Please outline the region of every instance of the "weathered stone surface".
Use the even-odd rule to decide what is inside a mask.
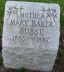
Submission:
[[[60,28],[60,8],[58,4],[50,4],[42,3],[26,2],[19,2],[13,1],[9,1],[6,3],[5,10],[4,22],[3,31],[3,40],[2,44],[3,48],[2,52],[3,56],[3,60],[4,66],[8,68],[12,68],[17,69],[23,67],[34,70],[41,70],[48,71],[52,70],[54,63],[57,53],[59,44]]]

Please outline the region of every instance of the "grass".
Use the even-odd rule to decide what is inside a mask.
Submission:
[[[2,61],[2,56],[0,52],[0,66],[1,66],[3,62]]]
[[[61,25],[60,30],[61,36],[64,37],[64,0],[15,0],[18,1],[23,1],[36,2],[40,2],[44,3],[42,2],[47,3],[56,3],[60,5],[61,12],[60,17],[60,27]],[[59,49],[58,56],[59,60],[56,61],[55,66],[60,67],[62,71],[59,72],[64,72],[64,45],[60,44]],[[0,35],[2,35],[3,21],[4,11],[5,9],[4,8],[6,0],[0,0]],[[27,72],[26,69],[23,68],[23,69],[16,70],[16,72]],[[0,60],[0,66],[2,63],[2,57]],[[56,67],[54,67],[53,72],[56,72],[55,69],[56,71]]]

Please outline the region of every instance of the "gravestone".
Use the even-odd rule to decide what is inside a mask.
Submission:
[[[3,56],[3,62],[5,67],[9,68],[18,69],[24,67],[28,69],[34,70],[51,71],[53,67],[55,60],[55,59],[57,55],[59,43],[60,29],[60,6],[57,4],[40,3],[28,2],[20,2],[12,1],[8,1],[7,3],[6,1],[5,10],[4,20],[3,33],[3,38],[2,36],[3,41],[2,44],[3,48],[2,52]]]

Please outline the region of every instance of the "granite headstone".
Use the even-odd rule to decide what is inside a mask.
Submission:
[[[57,55],[59,43],[60,31],[60,6],[57,4],[42,3],[28,2],[9,1],[7,1],[5,7],[4,21],[3,30],[3,35],[2,39],[3,39],[2,43],[3,49],[2,48],[3,60],[4,66],[8,68],[18,69],[24,67],[28,69],[35,70],[39,70],[48,71],[52,70],[55,60],[55,59]]]

